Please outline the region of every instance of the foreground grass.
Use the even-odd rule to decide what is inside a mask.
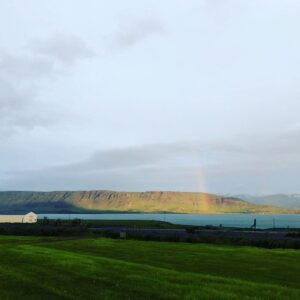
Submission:
[[[9,237],[0,237],[0,299],[184,299],[300,299],[300,251],[294,250],[271,250],[246,247],[175,243],[135,241],[131,240],[125,241],[103,238],[75,239],[24,237]]]

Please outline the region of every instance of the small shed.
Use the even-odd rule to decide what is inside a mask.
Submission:
[[[35,223],[37,222],[37,218],[38,218],[37,214],[33,213],[34,212],[31,212],[27,213],[27,214],[23,216],[23,223]]]
[[[38,215],[32,212],[30,212],[24,215],[0,215],[0,223],[36,223]]]

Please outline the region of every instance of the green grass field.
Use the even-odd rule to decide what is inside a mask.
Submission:
[[[176,243],[125,240],[117,240],[105,238],[48,238],[7,236],[0,238],[0,299],[160,299],[300,299],[300,251],[294,250],[274,250],[245,247],[198,244]]]

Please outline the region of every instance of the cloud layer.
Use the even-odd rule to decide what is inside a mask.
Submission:
[[[300,165],[299,124],[300,104],[299,74],[300,64],[299,55],[300,42],[297,36],[300,23],[298,14],[300,3],[293,1],[228,1],[191,0],[187,2],[167,0],[163,1],[120,1],[117,6],[112,2],[90,0],[88,6],[84,1],[54,0],[50,3],[29,0],[11,3],[5,0],[1,5],[0,19],[0,190],[31,189],[47,190],[62,189],[96,189],[141,190],[158,189],[189,190],[208,190],[214,192],[299,192]]]
[[[228,191],[239,192],[241,187],[242,191],[246,186],[240,186],[234,178],[246,178],[257,175],[257,179],[251,183],[258,188],[262,184],[269,184],[268,180],[261,181],[262,176],[273,178],[274,171],[279,172],[283,175],[295,170],[295,166],[300,165],[300,130],[293,130],[268,136],[254,137],[250,136],[240,137],[232,140],[197,142],[180,142],[165,144],[151,144],[142,146],[119,148],[96,152],[90,157],[81,161],[49,168],[7,173],[11,177],[10,181],[19,183],[21,187],[31,186],[39,189],[46,184],[47,189],[61,188],[61,182],[65,183],[73,190],[76,182],[77,189],[82,189],[86,186],[91,189],[101,188],[106,189],[122,189],[143,190],[151,188],[157,190],[162,189],[189,190],[199,190],[208,189],[206,182],[218,182],[226,177],[230,184]],[[35,183],[41,181],[41,185]]]

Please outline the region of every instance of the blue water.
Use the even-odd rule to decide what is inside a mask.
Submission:
[[[154,220],[165,221],[176,224],[189,225],[211,225],[218,226],[221,224],[226,227],[242,227],[246,228],[251,226],[256,217],[257,223],[257,227],[262,229],[267,228],[285,228],[289,227],[294,228],[300,228],[300,215],[292,214],[294,215],[280,214],[273,215],[251,214],[158,214],[145,214],[142,213],[138,214],[41,214],[37,217],[41,219],[46,216],[50,219],[71,219],[78,218],[82,219],[105,220]]]

